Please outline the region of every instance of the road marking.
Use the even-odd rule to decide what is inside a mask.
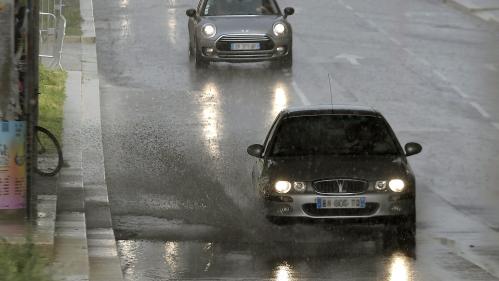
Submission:
[[[418,58],[418,59],[422,64],[426,66],[430,66],[430,62],[427,60],[423,58]]]
[[[490,64],[486,64],[483,66],[487,69],[491,71],[497,72],[499,70],[494,66],[496,65]]]
[[[412,56],[416,56],[416,55],[413,51],[408,48],[404,47],[403,50],[408,53],[408,54]]]
[[[294,81],[291,83],[293,88],[297,94],[301,101],[304,105],[308,105],[312,104],[310,102],[301,89],[300,89],[295,81]]]
[[[348,54],[342,53],[344,54],[340,54],[336,56],[335,55],[335,59],[344,59],[348,61],[353,65],[359,65],[361,64],[357,61],[364,58],[356,55]]]
[[[498,130],[499,130],[499,123],[494,123],[496,122],[492,123],[494,127]]]
[[[447,76],[446,78],[445,75],[443,75],[440,71],[436,70],[433,70],[433,73],[437,76],[442,80],[446,82],[448,82]]]
[[[481,114],[483,118],[488,119],[490,119],[490,116],[486,110],[479,104],[475,102],[470,102],[471,105]]]
[[[469,95],[465,94],[459,87],[454,85],[454,86],[451,87],[454,89],[455,93],[456,91],[462,98],[466,99],[470,98]]]
[[[353,10],[353,8],[351,6],[347,5],[344,6],[349,10]]]
[[[390,40],[397,45],[401,46],[402,44],[400,41],[393,37],[389,37]]]

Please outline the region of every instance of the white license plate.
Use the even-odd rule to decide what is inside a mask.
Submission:
[[[319,197],[317,198],[316,199],[316,203],[317,209],[325,209],[348,208],[365,208],[366,206],[366,198],[364,197],[354,197],[356,198],[350,197],[343,197],[329,198]]]
[[[259,50],[260,48],[260,43],[231,43],[231,50]]]

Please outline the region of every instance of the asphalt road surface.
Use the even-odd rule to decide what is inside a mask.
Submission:
[[[294,6],[297,13],[289,18],[294,28],[294,65],[291,72],[271,67],[266,63],[232,64],[218,63],[197,71],[188,56],[186,9],[196,6],[194,0],[117,0],[113,1],[94,1],[101,94],[101,106],[106,174],[115,230],[118,238],[123,271],[127,280],[168,280],[190,279],[261,280],[499,280],[499,272],[499,47],[499,29],[436,0],[339,0],[280,0],[281,7]],[[255,194],[250,185],[250,172],[254,159],[245,153],[248,145],[262,142],[277,112],[287,106],[331,103],[328,74],[332,76],[332,102],[370,105],[381,111],[391,124],[402,144],[413,140],[424,145],[423,153],[409,158],[417,178],[417,233],[415,245],[397,244],[381,234],[383,229],[360,226],[302,225],[278,227],[266,223],[255,203]]]

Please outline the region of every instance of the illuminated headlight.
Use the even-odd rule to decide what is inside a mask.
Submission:
[[[388,183],[390,189],[395,192],[402,192],[404,190],[405,186],[405,184],[403,180],[399,179],[393,179],[389,181],[389,185]]]
[[[305,191],[306,187],[305,183],[303,182],[294,182],[293,184],[293,188],[296,192],[300,192],[301,193]]]
[[[387,187],[387,182],[385,181],[376,181],[375,185],[375,189],[378,190],[385,190]]]
[[[216,29],[215,25],[208,23],[209,24],[205,24],[202,28],[202,33],[208,38],[209,38],[213,37],[216,33]]]
[[[288,193],[290,191],[292,186],[290,182],[286,181],[277,181],[275,184],[275,191],[278,193]]]
[[[273,27],[273,31],[276,36],[280,36],[280,35],[284,34],[284,33],[286,29],[285,25],[282,23],[275,23]]]

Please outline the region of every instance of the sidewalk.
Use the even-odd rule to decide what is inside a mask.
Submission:
[[[492,22],[498,24],[499,24],[499,0],[444,0],[452,5],[457,7],[462,10],[469,12],[478,17],[488,22]]]
[[[63,131],[62,141],[64,160],[64,165],[59,174],[50,178],[35,175],[33,198],[38,198],[34,205],[36,217],[31,220],[25,220],[25,210],[0,212],[0,237],[11,243],[25,243],[29,236],[37,248],[41,249],[41,254],[50,258],[53,263],[52,270],[56,281],[123,281],[120,261],[118,255],[112,223],[105,176],[100,113],[100,99],[92,0],[80,0],[82,36],[78,38],[74,37],[64,43],[62,62],[63,67],[68,73],[66,84],[66,98],[64,106]]]

